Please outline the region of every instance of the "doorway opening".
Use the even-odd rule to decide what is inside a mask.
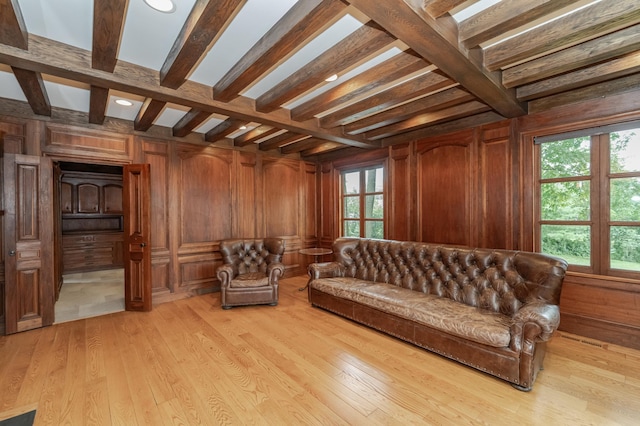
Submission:
[[[125,310],[123,255],[123,168],[119,166],[65,162],[61,161],[55,164],[56,242],[56,274],[57,284],[54,322],[58,323],[101,315]]]

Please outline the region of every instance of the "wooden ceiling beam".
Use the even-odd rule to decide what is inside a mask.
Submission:
[[[370,139],[375,140],[393,136],[397,134],[446,121],[450,121],[488,111],[492,108],[481,102],[476,101],[472,101],[465,104],[431,112],[416,115],[399,123],[383,127],[366,133],[365,136]]]
[[[431,15],[434,19],[442,16],[449,12],[456,7],[468,0],[424,0],[424,10]]]
[[[218,38],[246,0],[197,0],[192,9],[180,33],[176,39],[160,71],[160,82],[162,86],[176,89],[183,84],[188,76],[214,42]]]
[[[121,40],[129,0],[94,0],[93,15],[93,34],[92,57],[92,67],[98,69],[109,72],[113,72],[117,62],[118,52]]]
[[[224,121],[208,131],[205,135],[205,140],[208,142],[215,142],[223,139],[227,136],[233,133],[238,130],[243,126],[249,123],[247,120],[231,118],[229,118]]]
[[[213,100],[211,87],[192,81],[188,81],[176,90],[158,85],[158,72],[135,64],[119,61],[113,74],[90,68],[91,53],[83,49],[34,35],[29,36],[29,50],[25,51],[14,47],[0,44],[0,62],[12,66],[97,86],[103,87],[165,102],[173,103],[247,121],[254,121],[294,132],[307,134],[324,139],[364,148],[377,148],[380,144],[367,141],[360,137],[346,136],[339,131],[320,128],[315,120],[300,122],[290,120],[288,110],[281,109],[268,114],[257,112],[251,99],[240,97],[226,103]]]
[[[26,30],[26,26],[20,9],[18,0],[0,0],[0,43],[4,44],[25,50],[28,48],[28,34]]]
[[[326,142],[321,142],[310,148],[300,151],[300,156],[304,158],[343,149],[345,148],[345,145],[339,143],[324,141]]]
[[[440,109],[448,108],[457,105],[473,100],[475,97],[462,88],[454,87],[420,99],[406,103],[344,126],[343,131],[348,134],[359,134],[406,120],[415,115],[422,114]]]
[[[579,69],[587,66],[619,57],[640,49],[640,23],[619,31],[586,42],[507,69],[502,72],[503,83],[507,88],[519,86]]]
[[[140,131],[147,131],[153,124],[164,108],[168,102],[160,101],[150,98],[146,98],[135,119],[134,124],[134,129]]]
[[[291,132],[286,132],[271,138],[258,144],[259,150],[264,151],[272,150],[291,143],[298,141],[309,137],[306,135],[293,133]]]
[[[33,112],[38,115],[51,116],[51,106],[43,80],[41,73],[12,66],[12,70]]]
[[[360,74],[292,109],[291,114],[292,119],[302,121],[312,118],[316,114],[337,107],[379,87],[395,81],[426,68],[429,64],[421,58],[412,53],[402,52],[380,64],[369,69]]]
[[[280,129],[269,126],[261,125],[251,130],[250,130],[234,139],[234,146],[238,146],[240,147],[250,145],[256,142],[261,139],[278,132],[282,130]]]
[[[313,148],[322,143],[327,142],[320,139],[311,137],[297,142],[291,143],[280,148],[280,152],[283,154],[287,154],[298,153],[305,150]]]
[[[491,73],[484,69],[480,59],[472,58],[468,51],[458,48],[457,25],[453,18],[445,16],[436,20],[423,9],[423,0],[387,0],[383,2],[378,0],[345,0],[372,19],[454,80],[458,82],[478,98],[506,117],[515,117],[527,114],[526,106],[516,99],[514,90],[503,88],[498,73]]]
[[[623,28],[640,23],[640,10],[637,6],[637,0],[617,0],[613,2],[601,2],[593,4],[554,21],[535,28],[525,33],[485,49],[484,58],[485,66],[490,70],[496,70],[535,57],[551,53],[560,49],[572,46]]]
[[[92,85],[90,88],[89,120],[89,123],[96,124],[102,124],[104,123],[107,107],[109,96],[109,89]]]
[[[214,87],[213,92],[214,99],[226,102],[232,100],[269,70],[291,55],[302,46],[303,42],[323,29],[340,17],[347,6],[338,0],[299,0],[222,78]]]
[[[569,5],[575,4],[577,0],[528,0],[524,2],[520,0],[502,0],[502,1],[482,11],[459,23],[459,40],[468,48],[474,47],[484,42],[530,23],[555,12]]]
[[[383,91],[320,118],[320,126],[329,128],[350,123],[408,101],[448,87],[456,85],[456,83],[438,72],[429,72]]]
[[[173,136],[178,137],[182,137],[186,136],[190,133],[201,124],[210,117],[211,113],[207,111],[203,111],[195,108],[193,108],[187,113],[176,123],[172,129]]]
[[[335,73],[339,73],[365,59],[396,41],[396,40],[375,24],[369,23],[359,28],[333,47],[323,53],[265,93],[256,99],[256,111],[271,112],[287,102],[301,95],[320,84],[328,77]]]
[[[604,97],[609,98],[618,94],[634,92],[632,99],[640,99],[639,93],[640,83],[640,73],[639,73],[580,88],[534,100],[530,102],[530,114],[535,114],[551,110],[565,105],[591,101],[591,100]],[[585,107],[584,114],[587,116],[591,109]],[[590,108],[599,108],[600,107],[592,106]]]
[[[382,139],[381,142],[384,147],[416,141],[425,138],[449,133],[461,130],[475,127],[504,120],[506,118],[493,111],[489,111],[443,123],[436,124]]]
[[[518,97],[524,100],[530,100],[552,95],[571,90],[611,80],[640,72],[640,52],[634,52],[623,57],[582,69],[519,87],[516,90]]]

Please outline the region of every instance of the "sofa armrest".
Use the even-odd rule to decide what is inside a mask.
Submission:
[[[217,277],[220,281],[222,287],[229,288],[231,280],[235,277],[234,268],[230,265],[226,264],[218,267],[217,272]]]
[[[541,342],[548,341],[559,326],[560,320],[559,306],[541,302],[534,302],[525,305],[515,313],[512,318],[511,335],[511,347],[515,350],[522,350],[524,342],[525,350],[536,342]]]
[[[277,284],[280,277],[284,275],[285,268],[283,263],[277,262],[273,262],[268,265],[267,270],[267,274],[269,278],[269,284]]]
[[[323,263],[315,263],[309,264],[308,269],[308,273],[311,281],[316,279],[330,277],[339,277],[344,276],[345,268],[341,263],[335,262],[325,262]]]

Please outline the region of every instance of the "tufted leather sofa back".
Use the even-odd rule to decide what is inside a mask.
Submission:
[[[235,275],[253,272],[262,272],[266,274],[267,266],[273,262],[281,262],[285,247],[284,240],[279,238],[265,238],[263,239],[234,239],[221,241],[220,246],[220,250],[224,263],[233,266]]]
[[[333,249],[336,261],[345,266],[345,276],[371,281],[389,283],[401,287],[447,298],[473,306],[512,316],[523,304],[540,301],[555,305],[559,304],[561,288],[567,266],[565,260],[538,253],[505,250],[461,248],[415,242],[350,238],[341,238],[334,242]]]

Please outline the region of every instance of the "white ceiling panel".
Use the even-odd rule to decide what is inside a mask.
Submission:
[[[189,78],[194,81],[212,86],[216,84],[273,25],[295,4],[297,0],[249,0],[243,7],[229,26],[220,37]]]

